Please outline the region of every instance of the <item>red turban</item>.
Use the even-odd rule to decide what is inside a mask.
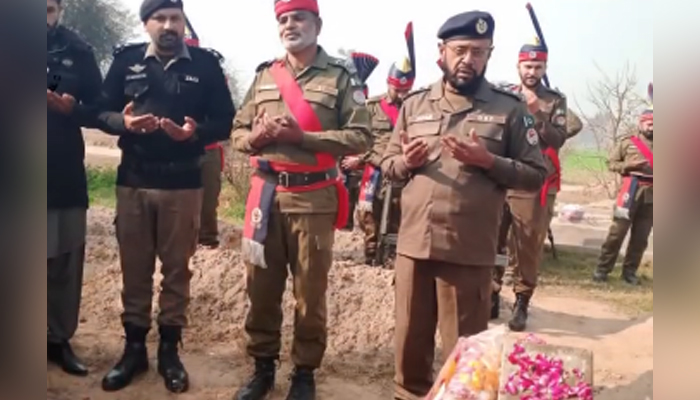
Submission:
[[[317,0],[277,0],[275,3],[275,14],[277,19],[283,14],[292,11],[297,11],[304,10],[312,12],[318,15],[319,13],[319,9]]]

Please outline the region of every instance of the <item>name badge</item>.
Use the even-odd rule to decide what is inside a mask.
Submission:
[[[438,119],[440,119],[431,114],[423,114],[410,118],[410,122],[417,122],[434,121]]]
[[[186,75],[185,76],[185,80],[186,82],[199,83],[199,78],[194,76]]]
[[[126,75],[126,81],[130,81],[140,79],[146,78],[148,74],[144,73],[138,73],[140,74],[136,74]]]
[[[501,124],[506,124],[506,116],[502,115],[484,114],[479,114],[473,113],[475,114],[468,114],[466,119],[470,122],[490,123]]]

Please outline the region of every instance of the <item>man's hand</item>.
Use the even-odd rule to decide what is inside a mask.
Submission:
[[[185,117],[185,124],[181,127],[171,120],[167,118],[160,119],[160,126],[173,140],[178,141],[184,141],[189,139],[193,136],[196,129],[197,125],[196,121],[189,117]]]
[[[158,129],[160,125],[159,119],[152,114],[148,114],[140,116],[133,116],[133,110],[134,106],[132,101],[126,105],[122,112],[126,129],[133,133],[144,134],[152,133]]]
[[[360,157],[356,156],[347,156],[342,159],[341,164],[342,169],[347,170],[353,170],[358,168],[361,164],[361,162]]]
[[[424,165],[428,158],[428,150],[429,150],[427,142],[423,139],[410,140],[408,134],[404,131],[400,131],[400,137],[404,161],[408,169],[411,170],[418,168]]]
[[[283,143],[297,144],[302,142],[304,133],[294,118],[290,116],[285,116],[274,120],[282,127],[275,135],[275,139]]]
[[[74,97],[68,94],[64,94],[60,95],[51,90],[47,89],[47,106],[51,109],[62,114],[67,115],[72,114],[76,101]]]
[[[538,113],[540,110],[540,105],[538,97],[532,92],[528,91],[525,91],[526,102],[527,104],[527,108],[530,114],[534,115]]]
[[[463,140],[453,135],[448,135],[442,138],[442,142],[450,155],[454,158],[466,165],[471,165],[487,169],[491,168],[495,159],[494,155],[490,153],[481,140],[473,128],[467,140]]]

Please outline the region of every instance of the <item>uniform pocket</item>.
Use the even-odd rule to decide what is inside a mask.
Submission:
[[[330,86],[320,85],[308,85],[304,87],[304,98],[309,102],[321,105],[329,109],[335,109],[338,101],[338,89]]]
[[[137,80],[139,81],[132,81],[125,84],[124,89],[124,93],[126,97],[129,101],[136,100],[140,99],[143,95],[147,93],[149,89],[149,84],[145,81]]]

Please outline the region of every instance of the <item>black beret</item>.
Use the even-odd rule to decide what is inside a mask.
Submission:
[[[440,28],[437,37],[443,41],[453,39],[492,39],[495,31],[495,23],[493,18],[489,13],[480,11],[471,11],[456,15],[448,19]]]
[[[161,9],[168,8],[174,8],[183,9],[183,5],[182,0],[144,0],[141,6],[140,11],[140,17],[143,22],[146,22],[153,14]]]

